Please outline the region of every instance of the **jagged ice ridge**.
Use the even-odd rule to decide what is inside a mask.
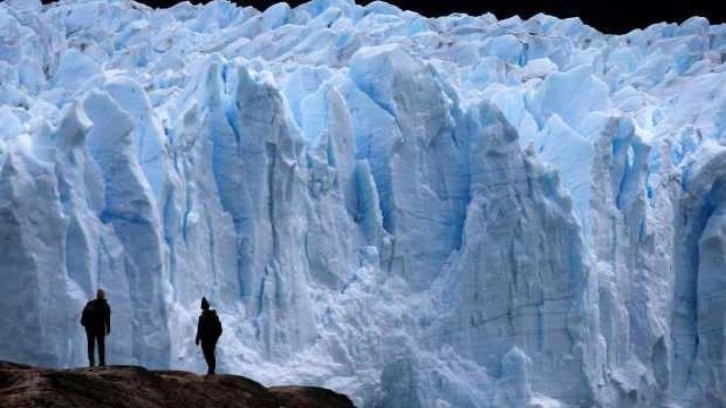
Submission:
[[[193,341],[199,297],[208,296],[219,310],[226,330],[217,350],[221,371],[245,374],[266,383],[315,384],[346,393],[361,407],[619,406],[723,406],[726,402],[726,85],[726,27],[695,16],[679,25],[662,23],[621,36],[605,35],[575,19],[562,20],[545,15],[499,20],[492,15],[427,18],[378,1],[362,8],[348,0],[316,0],[292,9],[282,2],[262,12],[223,1],[155,10],[128,0],[69,0],[43,6],[37,0],[0,2],[0,358],[56,366],[85,365],[85,340],[77,320],[82,306],[98,286],[106,287],[113,310],[109,362],[201,370],[202,359]]]

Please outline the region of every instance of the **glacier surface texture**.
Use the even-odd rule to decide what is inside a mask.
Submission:
[[[69,0],[43,6],[37,1],[9,0],[0,9],[0,359],[62,367],[86,365],[85,338],[78,321],[81,308],[99,286],[106,289],[113,312],[107,355],[110,363],[203,371],[201,352],[193,343],[200,297],[207,296],[220,313],[226,330],[217,348],[220,371],[247,375],[267,384],[314,384],[349,394],[359,407],[640,406],[726,406],[726,27],[695,17],[680,24],[661,23],[620,36],[602,34],[575,18],[562,20],[545,15],[499,20],[492,15],[427,18],[379,1],[364,7],[347,0],[316,0],[292,9],[284,2],[261,11],[224,1],[154,10],[127,0]]]

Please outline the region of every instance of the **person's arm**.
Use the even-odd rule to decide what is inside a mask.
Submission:
[[[198,324],[196,336],[195,340],[195,344],[198,345],[199,345],[201,336],[202,318],[204,316],[200,316],[198,320]]]
[[[110,320],[111,311],[110,306],[107,306],[107,309],[105,314],[106,332],[107,335],[110,334],[111,329]]]

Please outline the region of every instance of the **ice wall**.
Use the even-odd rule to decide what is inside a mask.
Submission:
[[[263,382],[322,385],[350,395],[360,407],[616,406],[721,406],[726,404],[725,350],[726,170],[726,27],[695,17],[679,25],[662,23],[621,36],[604,35],[574,19],[561,20],[540,14],[529,19],[458,15],[429,19],[378,1],[364,7],[347,0],[316,0],[293,9],[282,2],[261,12],[224,1],[154,10],[130,1],[73,0],[43,6],[37,1],[12,0],[0,4],[0,338],[0,359],[58,366],[85,365],[85,342],[78,320],[82,306],[99,285],[107,290],[113,310],[109,362],[201,370],[202,359],[193,341],[199,298],[206,295],[220,312],[226,330],[217,350],[222,371],[248,375]]]

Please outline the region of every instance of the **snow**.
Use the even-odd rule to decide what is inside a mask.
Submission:
[[[547,15],[499,20],[493,15],[427,18],[379,1],[362,7],[349,0],[314,0],[293,9],[283,2],[261,11],[218,0],[202,6],[181,3],[169,9],[152,9],[129,0],[66,0],[46,5],[34,0],[0,2],[0,326],[0,359],[61,367],[85,365],[85,341],[78,319],[82,305],[102,286],[113,310],[108,362],[203,371],[203,360],[193,341],[199,298],[208,297],[226,325],[218,349],[219,371],[247,375],[266,384],[313,384],[346,393],[361,407],[618,406],[726,406],[725,296],[726,221],[726,27],[696,16],[680,24],[661,23],[620,36],[602,34],[574,18],[562,20]]]

